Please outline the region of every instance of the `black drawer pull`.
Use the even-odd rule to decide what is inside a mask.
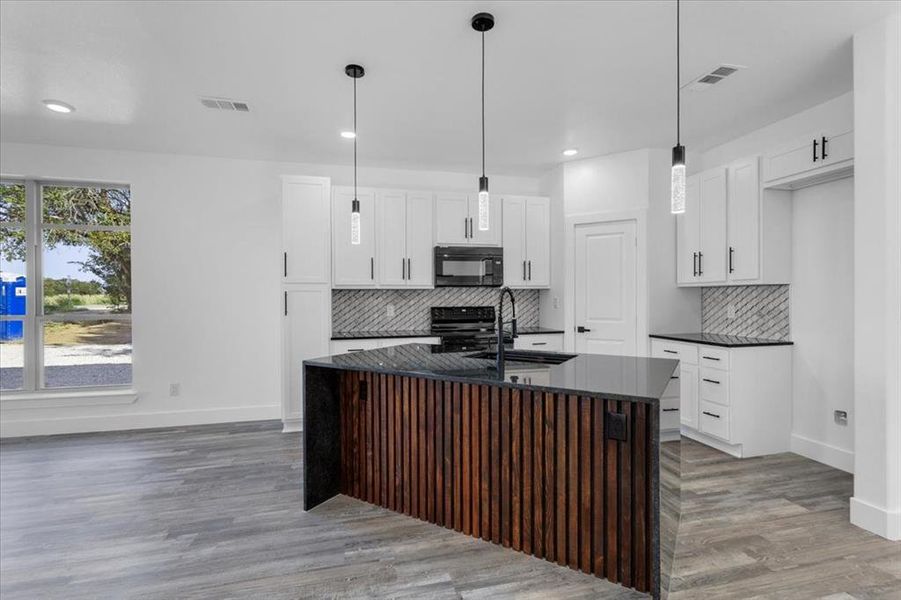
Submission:
[[[679,409],[677,408],[665,408],[664,410],[663,408],[663,412],[672,412],[679,411]]]
[[[663,352],[671,354],[678,354],[678,352],[677,351],[664,349]]]
[[[722,359],[718,358],[709,356],[702,356],[702,358],[709,360],[716,361],[718,362]]]
[[[719,381],[714,380],[706,378],[703,378],[702,380],[709,383],[717,384],[718,385],[722,383]]]
[[[365,350],[362,348],[350,348],[346,351],[351,352],[361,352]]]
[[[670,380],[677,380],[680,378],[677,376],[671,376]]]
[[[720,415],[715,414],[705,411],[704,410],[702,414],[718,419],[721,418]]]
[[[547,342],[532,342],[531,346],[542,346],[547,345]]]

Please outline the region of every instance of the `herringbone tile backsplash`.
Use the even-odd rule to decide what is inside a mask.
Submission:
[[[714,333],[781,340],[790,339],[789,285],[760,285],[758,286],[740,286],[706,287],[702,289],[702,331],[706,333]],[[729,318],[728,310],[730,305],[734,306],[736,318]]]
[[[496,306],[499,298],[497,288],[477,287],[461,287],[457,288],[438,288],[431,290],[332,290],[332,332],[415,330],[428,330],[430,326],[430,306]],[[518,326],[533,327],[539,325],[539,290],[516,290],[515,294]],[[386,316],[389,303],[394,305],[395,313],[393,317]],[[509,309],[505,308],[505,317]]]

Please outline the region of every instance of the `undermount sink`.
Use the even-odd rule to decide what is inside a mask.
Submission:
[[[573,354],[556,353],[536,351],[512,350],[508,350],[504,352],[506,361],[557,365],[561,364],[578,356]],[[489,351],[467,355],[467,358],[488,359],[494,360],[497,356],[495,352]]]

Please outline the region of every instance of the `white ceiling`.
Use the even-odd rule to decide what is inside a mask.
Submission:
[[[351,82],[342,69],[351,60],[365,65],[368,75],[358,83],[360,162],[370,165],[476,171],[479,164],[479,36],[469,28],[469,16],[484,9],[496,14],[497,27],[486,35],[488,173],[536,175],[560,161],[563,148],[577,146],[582,158],[644,147],[668,147],[674,144],[674,2],[293,2],[5,2],[0,5],[0,136],[1,140],[276,160],[345,164],[351,161],[351,143],[337,134],[351,127]],[[705,92],[683,93],[683,141],[690,150],[711,146],[851,90],[851,35],[899,7],[898,1],[687,1],[683,2],[683,84],[720,63],[747,65],[745,70]],[[250,103],[250,114],[211,111],[199,104],[200,95],[224,96]],[[40,104],[44,98],[60,99],[78,107],[72,115],[53,114]]]

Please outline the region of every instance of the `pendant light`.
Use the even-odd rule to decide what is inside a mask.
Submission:
[[[478,13],[471,18],[471,25],[474,30],[481,33],[481,131],[482,153],[482,174],[479,180],[478,209],[478,226],[480,231],[487,231],[490,227],[489,217],[490,211],[490,202],[488,188],[488,179],[485,173],[485,37],[484,33],[494,28],[495,18],[489,13]]]
[[[357,195],[357,104],[357,96],[356,91],[357,79],[362,78],[365,73],[363,66],[355,64],[350,64],[345,67],[345,74],[353,79],[353,151],[354,169],[353,173],[354,177],[354,197],[352,201],[351,222],[351,244],[356,245],[361,245],[360,204]]]
[[[676,0],[676,60],[677,64],[676,75],[676,97],[677,117],[676,121],[677,137],[677,143],[672,150],[671,197],[671,214],[680,214],[685,212],[685,190],[686,186],[685,165],[685,148],[681,144],[681,113],[680,90],[680,0]]]

